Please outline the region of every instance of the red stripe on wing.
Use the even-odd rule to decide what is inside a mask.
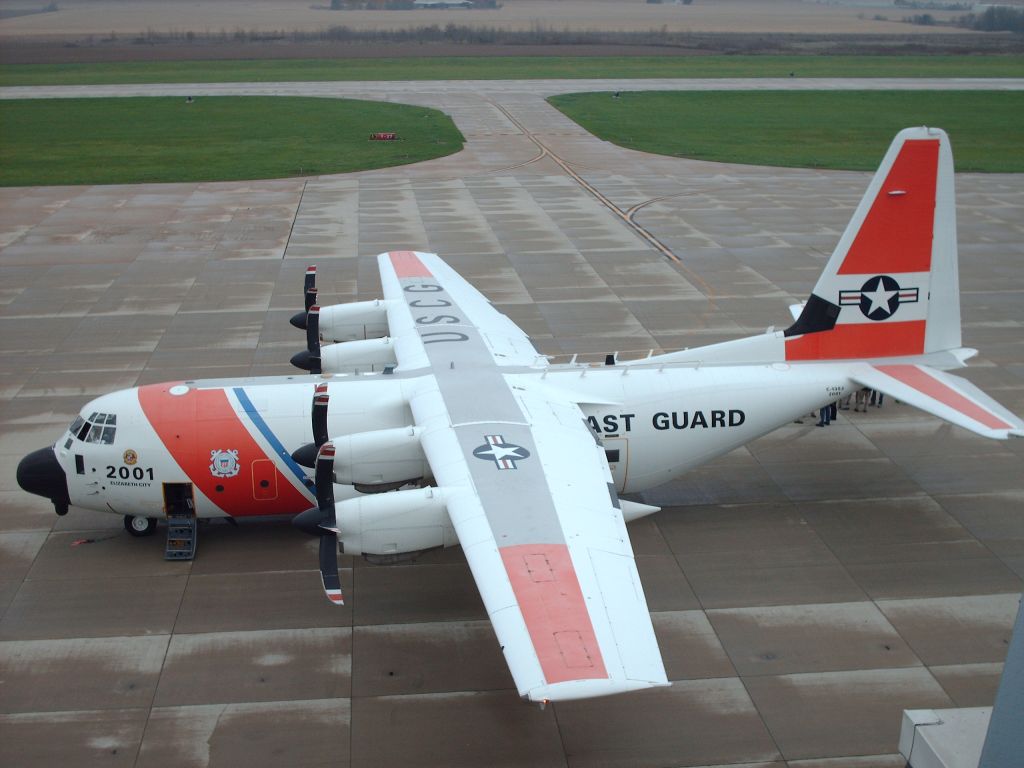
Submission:
[[[604,679],[608,676],[581,589],[566,545],[552,544],[506,546],[500,550],[514,592],[547,683],[586,679]]]
[[[905,141],[839,269],[838,274],[889,274],[930,271],[938,164],[939,139]]]
[[[909,365],[885,365],[875,366],[877,370],[919,391],[987,427],[991,429],[1013,429],[1012,425],[1005,422],[941,381],[932,376],[917,366]]]
[[[432,274],[413,251],[395,251],[388,254],[398,279],[413,278],[432,277]]]
[[[277,467],[272,457],[267,455],[246,429],[224,391],[220,389],[191,389],[183,395],[173,395],[168,391],[174,384],[159,384],[140,387],[137,391],[144,414],[173,458],[197,488],[223,511],[232,516],[246,516],[296,514],[310,507],[310,502]],[[238,473],[230,477],[215,476],[210,468],[213,451],[237,450]],[[266,488],[257,485],[257,480],[267,480]]]

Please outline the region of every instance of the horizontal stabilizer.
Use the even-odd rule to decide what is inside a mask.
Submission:
[[[873,389],[983,436],[998,439],[1024,436],[1024,422],[965,379],[923,366],[902,364],[898,365],[859,365],[850,377],[863,386]]]

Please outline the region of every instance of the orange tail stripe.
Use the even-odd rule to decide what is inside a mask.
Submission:
[[[847,323],[836,325],[832,330],[808,334],[787,339],[785,345],[786,360],[860,359],[922,354],[924,350],[926,320],[897,322],[861,323]]]
[[[939,140],[906,140],[889,172],[837,273],[870,275],[914,272],[930,271],[935,209]]]

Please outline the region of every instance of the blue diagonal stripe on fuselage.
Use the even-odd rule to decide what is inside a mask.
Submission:
[[[308,478],[302,467],[296,463],[259,413],[243,388],[237,387],[232,390],[246,414],[268,442],[276,455],[280,458],[299,481],[301,489],[309,496],[315,499],[307,484]]]

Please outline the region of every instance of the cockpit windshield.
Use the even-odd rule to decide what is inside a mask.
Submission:
[[[76,418],[70,427],[72,437],[87,443],[96,443],[109,445],[114,443],[116,428],[116,414],[110,414],[93,412],[86,420],[81,417]]]

